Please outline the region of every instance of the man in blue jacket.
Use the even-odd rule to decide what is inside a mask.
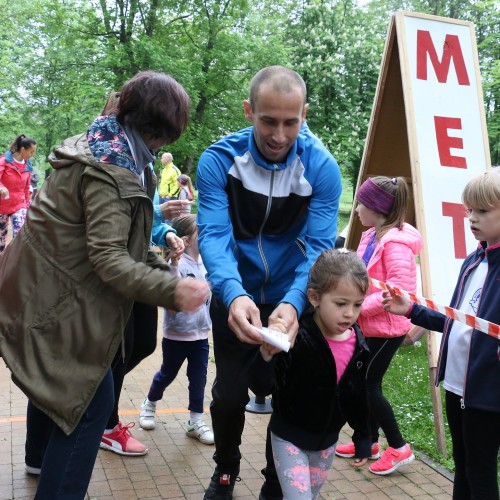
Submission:
[[[216,445],[214,456],[216,467],[204,499],[231,498],[235,481],[239,473],[241,455],[239,449],[245,418],[245,407],[248,402],[248,368],[263,338],[254,328],[279,323],[286,328],[292,345],[298,330],[298,319],[306,304],[306,286],[309,269],[321,251],[334,247],[341,183],[339,169],[335,160],[316,136],[311,133],[305,122],[307,110],[305,82],[296,72],[280,66],[270,66],[259,71],[250,82],[250,99],[244,101],[245,117],[253,126],[235,132],[209,147],[200,157],[197,173],[199,196],[198,217],[200,250],[214,294],[211,306],[215,360],[217,372],[212,391],[211,413]],[[282,498],[268,438],[266,449],[267,465],[263,473],[267,477],[260,494],[261,499]]]

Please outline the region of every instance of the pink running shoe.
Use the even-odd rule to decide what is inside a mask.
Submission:
[[[405,449],[401,452],[391,447],[387,448],[380,459],[378,460],[369,467],[370,472],[379,475],[386,475],[392,473],[400,467],[414,460],[414,456],[410,447],[407,443]]]
[[[105,449],[124,456],[138,456],[145,455],[148,451],[147,447],[134,438],[129,430],[131,428],[136,424],[132,422],[124,426],[119,422],[110,433],[104,433],[101,439],[100,448]]]
[[[335,454],[341,457],[347,458],[351,458],[355,457],[355,446],[353,442],[343,445],[339,445],[336,447]],[[374,443],[371,448],[371,455],[368,459],[375,460],[380,457],[380,448],[378,443]]]

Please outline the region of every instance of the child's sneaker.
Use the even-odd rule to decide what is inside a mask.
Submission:
[[[351,458],[355,457],[355,446],[353,442],[346,444],[342,445],[338,445],[335,452],[338,456],[346,458]],[[380,448],[378,443],[373,443],[371,449],[371,455],[368,459],[375,460],[380,458]]]
[[[141,428],[147,430],[151,430],[155,429],[155,422],[156,402],[151,402],[146,398],[142,404],[139,419],[139,423]]]
[[[403,465],[407,464],[414,460],[414,456],[410,447],[407,443],[403,451],[398,451],[392,447],[388,447],[383,454],[381,458],[374,463],[369,468],[370,472],[379,475],[386,475],[393,472]]]
[[[100,448],[108,450],[124,456],[138,456],[145,455],[148,451],[147,447],[131,436],[129,429],[135,425],[135,423],[131,422],[124,427],[119,421],[110,433],[104,433],[101,439]]]
[[[188,427],[186,433],[188,436],[196,438],[204,444],[214,444],[214,435],[211,429],[201,420],[200,420],[191,425],[190,421],[188,421]]]

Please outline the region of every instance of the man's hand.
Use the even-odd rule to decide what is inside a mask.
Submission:
[[[180,280],[175,289],[175,294],[174,303],[177,310],[188,312],[195,312],[207,301],[211,292],[208,283],[204,281],[190,278],[184,278]]]
[[[270,316],[268,322],[269,328],[276,329],[288,334],[291,347],[293,347],[298,331],[299,326],[296,308],[288,303],[280,303]],[[278,348],[273,348],[276,350],[272,353],[275,354],[280,351]]]
[[[5,186],[1,186],[0,189],[0,200],[1,198],[8,199],[9,197],[9,190]]]
[[[391,285],[387,284],[388,291],[383,291],[383,298],[382,302],[384,310],[397,315],[405,315],[408,311],[411,304],[410,300],[405,297],[401,295],[397,295]]]
[[[229,312],[228,325],[235,334],[238,339],[242,342],[252,344],[261,344],[263,340],[261,335],[252,328],[252,325],[258,328],[262,327],[259,310],[253,301],[247,296],[239,296],[230,304]]]

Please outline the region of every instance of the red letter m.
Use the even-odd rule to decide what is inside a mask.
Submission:
[[[446,35],[443,47],[443,56],[440,62],[430,35],[429,31],[417,30],[417,79],[427,80],[427,54],[428,54],[436,74],[437,80],[441,83],[446,83],[449,71],[450,62],[453,57],[453,59],[459,85],[470,85],[469,80],[458,36],[449,34]]]

